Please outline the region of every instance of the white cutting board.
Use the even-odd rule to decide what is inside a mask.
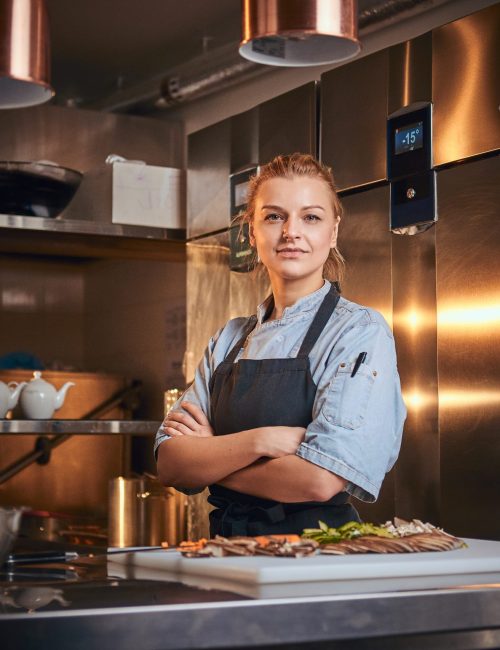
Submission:
[[[236,557],[187,559],[175,552],[156,551],[136,552],[112,557],[111,562],[128,566],[128,577],[141,577],[141,569],[150,577],[169,580],[176,579],[188,584],[208,588],[228,589],[246,595],[261,597],[278,597],[361,593],[432,588],[500,582],[500,542],[466,539],[468,548],[449,551],[400,554],[320,555],[306,558]]]

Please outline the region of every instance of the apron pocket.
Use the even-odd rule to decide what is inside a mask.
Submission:
[[[361,364],[355,376],[351,377],[354,364],[347,364],[343,367],[339,366],[337,373],[330,385],[325,416],[327,420],[343,428],[354,429],[359,428],[364,421],[369,400],[376,376],[375,372],[365,364]]]

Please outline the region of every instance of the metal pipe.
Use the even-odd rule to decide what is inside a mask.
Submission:
[[[273,71],[273,67],[256,64],[243,60],[238,54],[238,43],[233,43],[213,50],[183,65],[127,89],[120,90],[99,101],[82,104],[83,107],[112,112],[149,112],[160,109],[167,109],[173,106],[200,98],[218,90],[248,80],[253,77]],[[361,35],[370,33],[381,28],[448,3],[451,0],[383,0],[375,2],[359,13],[359,29]]]

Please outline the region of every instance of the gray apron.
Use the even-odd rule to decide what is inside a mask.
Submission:
[[[257,321],[256,315],[251,317],[242,336],[213,374],[210,385],[212,424],[216,435],[224,435],[258,427],[271,426],[297,426],[306,428],[311,422],[316,389],[310,370],[309,355],[339,301],[339,295],[333,283],[306,334],[296,358],[263,359],[259,360],[241,359],[235,363],[235,359]],[[300,534],[304,528],[316,528],[320,519],[332,526],[338,526],[349,521],[359,521],[359,515],[348,501],[348,493],[342,492],[325,502],[282,503],[245,494],[215,484],[210,486],[210,495],[208,500],[215,508],[210,514],[210,536],[258,535],[290,533]],[[272,300],[267,313],[274,309]]]

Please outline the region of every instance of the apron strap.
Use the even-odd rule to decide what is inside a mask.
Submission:
[[[317,340],[331,316],[340,298],[340,296],[334,283],[332,283],[331,288],[323,300],[313,321],[306,334],[296,358],[301,358],[308,357]]]
[[[239,352],[244,345],[246,340],[249,335],[254,329],[257,322],[257,317],[258,316],[254,315],[249,318],[247,326],[246,326],[243,334],[228,354],[224,360],[225,363],[233,363],[235,360]]]

